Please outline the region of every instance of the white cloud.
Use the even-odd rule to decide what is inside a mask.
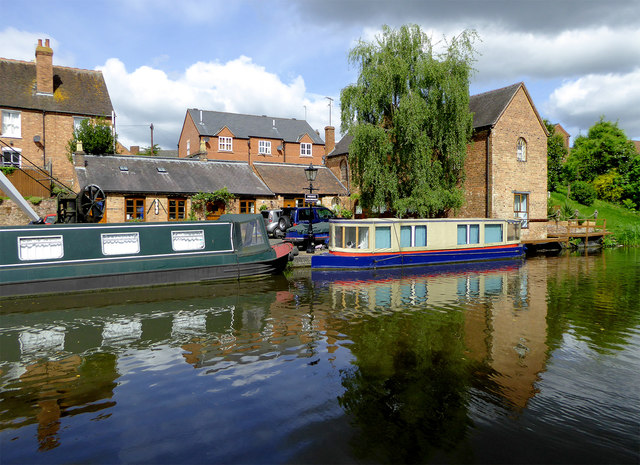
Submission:
[[[103,72],[117,116],[117,129],[121,142],[125,145],[150,146],[150,124],[154,123],[154,142],[165,148],[172,149],[176,147],[186,112],[190,108],[290,118],[303,119],[307,106],[307,118],[313,129],[319,129],[322,137],[324,127],[328,122],[327,100],[322,96],[307,94],[303,77],[297,76],[288,83],[283,82],[279,76],[254,63],[249,57],[241,56],[225,63],[215,62],[198,62],[192,65],[177,79],[171,79],[164,71],[144,66],[129,73],[120,59],[112,58],[99,68]]]
[[[483,42],[477,48],[482,54],[477,65],[479,79],[486,80],[525,75],[537,78],[550,78],[578,76],[590,73],[623,72],[632,69],[633,65],[640,62],[640,30],[636,28],[614,28],[600,27],[595,29],[567,30],[555,35],[536,35],[527,32],[519,33],[497,30],[479,30]]]
[[[35,50],[39,39],[42,39],[44,44],[46,39],[50,39],[50,46],[54,51],[54,64],[60,66],[74,66],[74,57],[67,52],[59,52],[59,42],[47,33],[21,31],[12,27],[9,27],[4,29],[0,30],[0,57],[18,60],[29,61],[34,61],[35,57]]]
[[[640,81],[640,67],[631,72],[624,74],[593,74],[571,81],[567,81],[552,93],[548,102],[545,106],[547,111],[556,118],[561,120],[568,125],[586,129],[590,127],[599,120],[601,116],[610,121],[618,121],[620,126],[630,139],[640,139]]]

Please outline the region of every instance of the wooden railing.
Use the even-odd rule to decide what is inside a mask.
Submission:
[[[585,238],[586,243],[590,237],[600,237],[609,234],[606,230],[606,218],[596,218],[598,219],[582,220],[576,219],[561,221],[549,220],[547,227],[547,237],[561,239],[567,242],[572,238]]]

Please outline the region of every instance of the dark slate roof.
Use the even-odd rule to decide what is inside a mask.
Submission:
[[[99,156],[85,155],[85,167],[76,167],[80,185],[96,184],[106,192],[131,193],[157,193],[192,194],[200,192],[213,192],[225,187],[234,195],[269,196],[274,195],[258,177],[247,163],[235,162],[203,161],[196,159],[150,157],[146,156]],[[126,172],[120,169],[126,167]]]
[[[259,137],[281,139],[287,142],[299,142],[300,138],[306,134],[310,136],[314,144],[324,144],[323,140],[311,127],[305,120],[290,119],[265,116],[258,116],[193,109],[189,109],[188,113],[191,117],[201,136],[215,136],[225,127],[229,128],[236,138],[247,139],[251,137]],[[200,112],[202,112],[202,123],[200,119]]]
[[[91,116],[111,116],[113,108],[107,88],[101,71],[95,71],[53,66],[54,92],[53,96],[47,95],[36,95],[36,63],[0,58],[0,106],[21,109],[43,110],[48,111]]]
[[[333,150],[326,156],[330,157],[342,155],[348,155],[349,151],[349,147],[353,139],[352,135],[347,134],[338,142]]]
[[[485,127],[492,126],[497,123],[500,117],[505,110],[520,87],[524,84],[520,82],[515,84],[502,88],[471,96],[469,105],[470,111],[474,114],[473,119],[473,128],[477,129]]]
[[[308,192],[309,183],[306,179],[304,169],[308,166],[297,164],[271,163],[254,163],[254,168],[270,190],[277,194],[300,195]],[[315,166],[319,169],[316,179],[313,183],[314,191],[322,195],[347,195],[347,190],[344,185],[340,182],[330,170],[324,166]]]

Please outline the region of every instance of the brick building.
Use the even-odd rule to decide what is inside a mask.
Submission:
[[[547,144],[548,132],[523,82],[470,97],[470,111],[474,114],[472,139],[468,147],[465,165],[465,203],[459,211],[453,212],[452,216],[465,217],[510,218],[517,217],[523,220],[522,238],[546,238],[547,188]],[[355,189],[350,183],[350,172],[348,164],[348,154],[352,136],[346,135],[327,156],[326,165],[347,187],[350,194]]]
[[[547,139],[549,134],[524,84],[517,83],[507,87],[472,96],[470,100],[470,111],[474,114],[473,125],[474,131],[465,163],[465,203],[457,215],[464,217],[510,218],[522,218],[522,238],[527,239],[546,238],[547,198]]]
[[[74,129],[83,119],[101,117],[110,123],[113,118],[113,108],[102,72],[57,66],[53,66],[53,52],[47,39],[44,44],[39,40],[35,52],[35,62],[29,62],[0,58],[0,111],[2,115],[1,141],[2,157],[0,163],[4,166],[16,166],[27,170],[35,165],[50,172],[52,176],[75,189],[79,189],[73,166],[68,160],[67,143],[72,138]]]
[[[201,219],[216,219],[223,213],[252,213],[257,211],[257,204],[273,202],[275,196],[246,163],[230,161],[216,161],[197,158],[169,158],[142,156],[94,156],[77,153],[74,158],[78,179],[82,185],[95,184],[102,189],[107,199],[105,215],[103,221],[111,223],[134,221],[152,222],[185,220],[189,218],[192,208],[192,196],[200,192],[212,193],[226,187],[235,198],[227,202],[212,202],[196,215]]]
[[[335,142],[335,128],[329,125],[325,129],[325,142],[311,127],[306,121],[286,118],[279,118],[193,109],[189,109],[186,114],[178,145],[178,154],[181,158],[199,156],[210,160],[246,162],[277,197],[274,207],[302,205],[304,196],[304,168],[311,163],[319,169],[318,178],[314,185],[322,203],[329,206],[335,203],[335,198],[346,195],[346,189],[323,164],[328,150],[333,149]]]

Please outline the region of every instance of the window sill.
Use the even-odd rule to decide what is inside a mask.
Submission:
[[[22,137],[20,136],[16,136],[0,134],[0,137],[4,138],[13,139],[22,139]]]

